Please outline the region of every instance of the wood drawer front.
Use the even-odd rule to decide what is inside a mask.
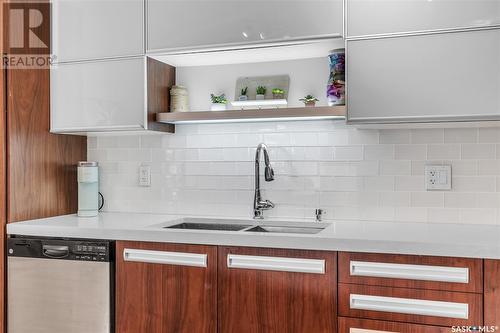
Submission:
[[[339,328],[338,333],[411,333],[447,333],[451,332],[451,329],[446,327],[433,326],[414,324],[403,323],[363,319],[339,317]]]
[[[483,264],[481,259],[419,256],[384,254],[354,253],[343,252],[338,254],[339,273],[339,282],[378,286],[386,286],[408,288],[453,291],[483,293]]]
[[[344,284],[340,283],[338,291],[339,299],[339,312],[340,316],[383,320],[441,326],[474,325],[481,325],[483,313],[482,308],[482,295],[478,294],[428,290],[371,286]]]

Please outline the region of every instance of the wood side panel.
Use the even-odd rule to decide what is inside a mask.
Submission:
[[[77,211],[77,194],[76,163],[80,160],[86,160],[86,137],[49,134],[49,70],[41,69],[26,70],[22,69],[11,69],[8,76],[9,97],[8,106],[8,162],[9,167],[8,182],[9,203],[8,208],[8,221],[12,222],[72,213]]]
[[[170,89],[175,83],[175,67],[169,65],[148,57],[147,60],[147,115],[148,119],[147,121],[149,130],[168,132],[175,133],[175,125],[156,122],[156,114],[162,112],[167,112],[170,107]]]
[[[361,330],[369,330],[365,333],[389,332],[420,333],[451,333],[451,328],[423,325],[402,323],[383,321],[353,318],[339,317],[339,326],[338,333],[358,333],[365,332]],[[351,329],[355,329],[352,332]]]
[[[482,325],[483,319],[483,298],[482,294],[452,292],[444,291],[427,290],[373,286],[347,284],[339,283],[338,291],[339,303],[339,316],[382,320],[440,326],[460,326],[470,325],[475,326]],[[380,296],[402,298],[461,303],[467,303],[469,308],[469,315],[468,319],[464,319],[440,317],[389,312],[353,309],[350,308],[350,294]]]
[[[496,326],[500,327],[500,260],[485,260],[484,263],[485,280],[484,301],[484,324],[487,326]]]
[[[358,253],[339,252],[338,256],[339,268],[339,282],[379,286],[397,287],[438,290],[468,292],[483,293],[483,261],[479,259],[459,258],[424,256],[388,254]],[[359,261],[385,263],[405,264],[438,266],[453,267],[469,268],[469,283],[457,283],[415,280],[356,276],[351,276],[350,271],[350,261]]]
[[[6,70],[3,65],[4,45],[4,33],[6,33],[6,23],[4,19],[4,0],[0,0],[0,25],[1,29],[0,34],[0,115],[0,332],[5,332],[6,328],[6,294],[5,290],[6,286],[6,270],[5,253],[6,225],[7,214],[6,211],[7,206],[6,204],[7,200],[6,193],[7,189],[6,168],[7,164],[6,157],[6,87]]]
[[[158,243],[132,242],[124,242],[118,241],[116,248],[116,331],[122,333],[133,333],[142,332],[155,333],[174,332],[179,333],[206,332],[214,333],[217,329],[217,269],[216,264],[217,248],[213,246]],[[124,248],[176,252],[200,253],[208,255],[208,268],[132,262],[124,261],[123,252]]]
[[[232,247],[219,247],[218,264],[219,270],[218,313],[220,333],[264,333],[268,332],[279,333],[297,333],[302,332],[327,333],[336,332],[336,252],[330,252],[277,249]],[[227,257],[230,253],[243,255],[319,259],[324,259],[326,263],[326,274],[314,274],[227,268]]]
[[[77,196],[76,163],[87,158],[86,147],[87,137],[49,134],[50,114],[50,74],[49,69],[23,69],[13,68],[8,70],[7,80],[8,92],[7,113],[8,205],[8,222],[13,222],[65,214],[75,213],[77,209]],[[50,47],[50,20],[44,17],[44,24],[36,30],[36,34]],[[30,3],[24,4],[30,8],[34,6],[42,6],[47,0],[34,4]],[[15,54],[32,52],[32,50],[15,49]],[[48,48],[40,53],[48,54],[50,49]]]

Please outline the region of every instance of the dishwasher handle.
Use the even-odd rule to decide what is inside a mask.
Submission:
[[[70,252],[69,250],[69,246],[53,245],[45,245],[45,243],[42,247],[42,252],[43,256],[54,259],[60,259],[68,257]]]

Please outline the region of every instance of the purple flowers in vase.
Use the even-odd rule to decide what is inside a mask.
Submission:
[[[345,49],[336,49],[329,55],[330,67],[330,73],[327,88],[327,98],[329,106],[338,105],[345,105]]]

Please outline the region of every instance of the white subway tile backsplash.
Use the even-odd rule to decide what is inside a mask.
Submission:
[[[394,145],[365,145],[364,148],[364,159],[367,160],[393,160],[395,156],[395,150]]]
[[[461,158],[464,159],[496,159],[496,148],[494,144],[463,144],[462,147]]]
[[[432,144],[428,145],[427,152],[427,159],[433,160],[454,159],[460,159],[460,145],[456,144]]]
[[[389,160],[383,160],[385,161],[380,161],[380,174],[383,175],[410,175],[412,169],[411,165],[411,161],[397,160],[393,161]]]
[[[400,130],[391,129],[387,130],[380,130],[380,141],[378,141],[382,144],[405,144],[410,143],[410,131],[408,130]]]
[[[444,143],[476,143],[478,140],[478,129],[474,128],[448,128],[444,130]]]
[[[482,143],[500,143],[500,128],[480,128],[479,131],[479,142]]]
[[[444,193],[440,192],[413,192],[410,196],[410,202],[411,206],[416,207],[444,207]]]
[[[413,145],[407,144],[399,144],[395,146],[395,158],[398,160],[421,160],[426,159],[426,145],[418,144],[411,144]]]
[[[339,146],[341,147],[335,147],[334,152],[334,160],[343,161],[351,161],[362,160],[363,158],[363,150],[362,146],[343,146],[345,147]]]
[[[500,223],[500,128],[417,129],[377,130],[352,128],[341,122],[327,120],[311,122],[285,122],[222,124],[198,124],[177,126],[176,134],[88,137],[88,159],[100,162],[101,190],[107,198],[105,209],[138,212],[166,213],[211,216],[231,216],[250,217],[253,197],[255,148],[261,141],[268,145],[275,176],[274,182],[261,181],[263,196],[276,203],[276,208],[265,212],[267,217],[314,220],[314,208],[322,208],[328,211],[326,218],[380,220],[407,222],[472,223]],[[423,172],[426,164],[452,165],[453,191],[437,192],[425,191]],[[148,188],[139,187],[137,183],[139,165],[144,163],[150,164],[152,172],[152,186]]]
[[[416,130],[411,130],[410,134],[411,138],[410,142],[413,144],[434,143],[438,144],[440,143],[444,143],[444,129],[414,129]]]
[[[429,222],[438,223],[459,223],[459,211],[458,209],[448,208],[429,208],[428,211],[428,220]]]
[[[493,192],[496,190],[495,179],[494,177],[478,176],[464,177],[460,176],[458,177],[454,177],[452,183],[452,187],[454,191],[465,192]]]

